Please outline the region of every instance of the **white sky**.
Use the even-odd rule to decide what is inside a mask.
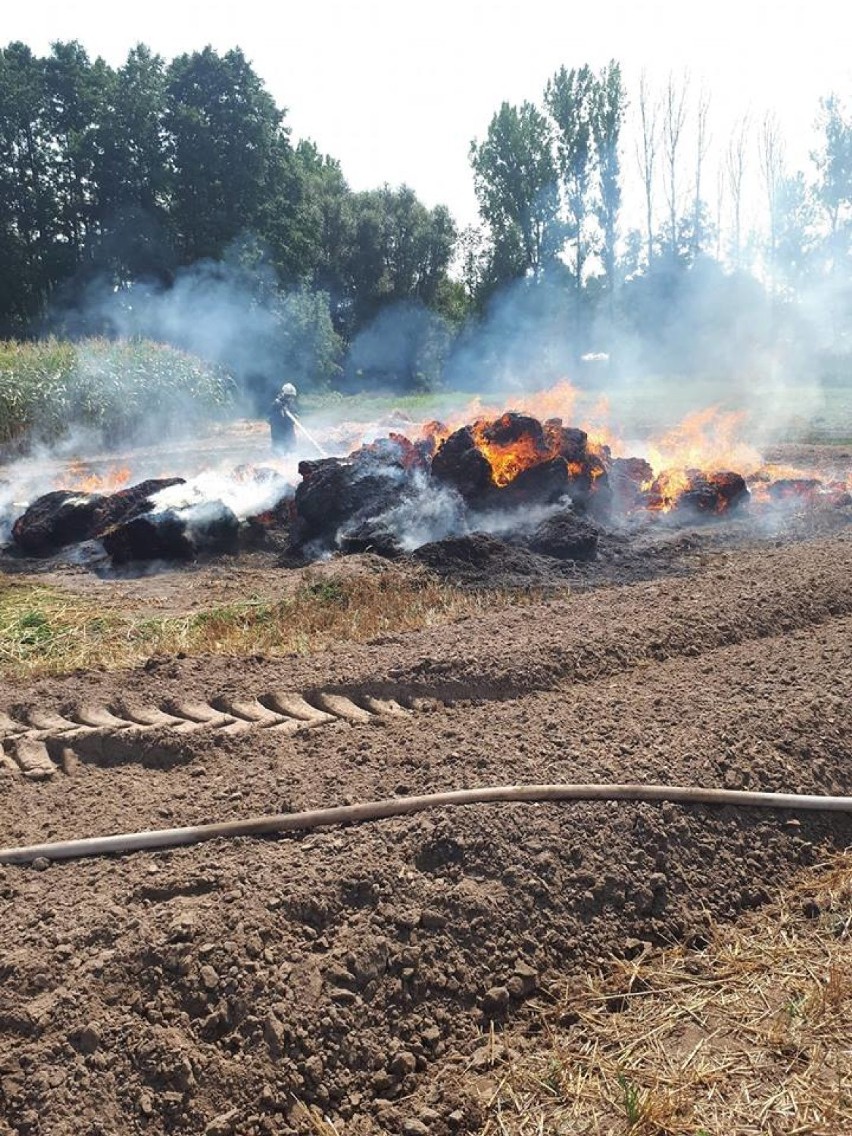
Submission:
[[[852,94],[852,7],[844,0],[720,0],[705,7],[683,0],[513,0],[434,0],[418,6],[399,0],[304,0],[300,3],[248,0],[150,0],[129,4],[111,0],[0,0],[0,44],[20,39],[42,54],[54,40],[78,39],[90,54],[119,65],[139,40],[167,58],[210,45],[221,51],[240,45],[280,106],[286,106],[294,139],[309,137],[340,162],[353,190],[406,182],[431,206],[443,201],[463,224],[477,217],[467,150],[473,138],[481,139],[500,102],[540,101],[545,82],[560,65],[598,67],[613,57],[620,62],[634,103],[641,69],[661,88],[668,74],[689,71],[694,94],[703,86],[711,93],[710,130],[717,149],[726,146],[735,122],[747,112],[756,123],[772,108],[783,126],[790,165],[803,167],[815,142],[813,127],[821,94]],[[624,159],[629,174],[633,171],[632,144]]]

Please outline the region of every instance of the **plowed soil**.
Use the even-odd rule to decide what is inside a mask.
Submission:
[[[505,1020],[524,1021],[525,1002],[642,940],[700,942],[707,915],[730,917],[764,902],[791,870],[852,842],[852,816],[665,805],[591,803],[475,806],[284,838],[220,841],[174,851],[0,869],[0,1133],[70,1136],[79,1134],[444,1133],[476,1131],[481,1119],[483,1048]],[[591,590],[305,659],[155,658],[133,672],[89,673],[0,691],[6,759],[0,768],[0,845],[196,823],[475,785],[557,781],[640,781],[822,793],[852,794],[852,535],[847,530],[817,539],[700,548],[686,574]],[[21,752],[41,754],[48,764],[28,769]]]

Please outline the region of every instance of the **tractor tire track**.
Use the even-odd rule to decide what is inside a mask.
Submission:
[[[204,731],[231,736],[256,731],[281,735],[292,735],[342,721],[355,725],[368,725],[380,718],[402,718],[429,704],[429,700],[412,696],[401,701],[361,693],[348,697],[338,693],[320,692],[308,695],[287,691],[272,691],[255,697],[231,698],[216,695],[208,700],[166,701],[162,704],[133,707],[87,704],[63,713],[40,707],[22,710],[16,715],[0,714],[0,769],[32,781],[46,781],[59,773],[72,771],[77,761],[93,760],[103,749],[104,745],[120,737],[124,753],[132,752],[132,744],[159,730],[185,736]]]

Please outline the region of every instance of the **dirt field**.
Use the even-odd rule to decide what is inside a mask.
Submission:
[[[107,859],[0,868],[0,1133],[59,1136],[179,1133],[221,1136],[289,1132],[443,1134],[480,1131],[491,1086],[482,1054],[504,1022],[523,1025],[526,1004],[641,941],[699,942],[709,916],[728,918],[763,904],[792,871],[852,842],[852,816],[614,804],[476,806],[279,839],[248,839]],[[682,534],[662,546],[610,547],[596,577],[577,578],[581,589],[455,623],[304,658],[153,658],[131,672],[89,672],[0,690],[0,722],[7,756],[0,768],[0,845],[196,823],[454,788],[518,782],[627,780],[822,793],[852,793],[852,530],[840,512],[829,522],[756,537],[739,526]],[[54,581],[71,590],[109,587],[114,601],[179,611],[190,599],[287,588],[287,573],[256,561],[245,576],[236,564],[115,583],[56,569]]]

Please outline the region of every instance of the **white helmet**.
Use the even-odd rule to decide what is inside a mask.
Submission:
[[[297,391],[294,385],[288,382],[283,385],[280,390],[280,395],[293,398],[297,397]]]

